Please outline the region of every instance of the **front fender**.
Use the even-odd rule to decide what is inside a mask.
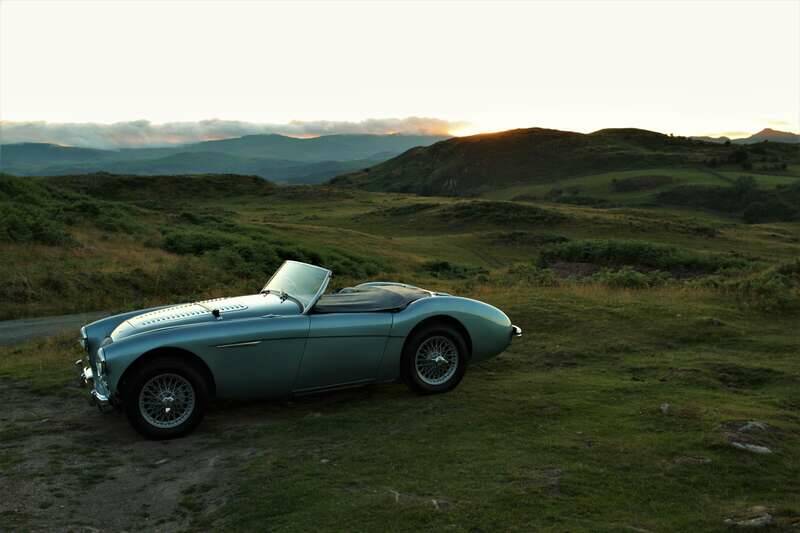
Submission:
[[[308,336],[309,320],[305,314],[288,316],[258,317],[216,321],[209,323],[197,323],[145,332],[127,337],[107,345],[103,348],[108,370],[106,381],[110,392],[115,395],[121,378],[129,367],[144,354],[157,349],[178,349],[188,351],[202,360],[208,367],[214,378],[218,395],[222,397],[236,397],[280,395],[291,386]]]

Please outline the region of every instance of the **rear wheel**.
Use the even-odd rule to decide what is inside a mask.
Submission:
[[[403,376],[411,389],[424,394],[428,394],[448,392],[457,386],[463,377],[466,367],[467,346],[460,333],[455,328],[442,324],[433,324],[415,332],[406,344],[404,350],[402,364]]]
[[[202,375],[194,366],[179,358],[171,357],[161,357],[147,362],[136,370],[126,387],[124,402],[128,418],[135,429],[148,438],[159,440],[179,437],[190,433],[202,420],[208,400],[208,387]]]

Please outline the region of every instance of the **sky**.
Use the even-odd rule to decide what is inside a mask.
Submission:
[[[141,1],[0,0],[0,131],[4,141],[45,140],[67,144],[149,145],[268,131],[304,136],[339,132],[464,134],[534,126],[586,132],[608,127],[637,127],[680,135],[746,135],[765,128],[800,131],[800,1],[622,2],[374,2]]]

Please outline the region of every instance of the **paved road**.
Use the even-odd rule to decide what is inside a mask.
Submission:
[[[41,337],[49,336],[73,330],[77,339],[79,327],[109,314],[105,312],[90,312],[77,314],[45,317],[41,318],[0,321],[0,345],[10,345]]]

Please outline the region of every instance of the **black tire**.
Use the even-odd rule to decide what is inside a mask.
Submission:
[[[178,357],[162,356],[146,362],[139,367],[127,381],[124,393],[124,407],[130,423],[138,432],[149,439],[158,440],[177,438],[187,435],[202,421],[209,400],[208,384],[200,371],[193,365]],[[151,415],[143,405],[147,403],[155,408],[157,404],[152,393],[164,380],[172,385],[173,394],[163,398],[164,411]],[[154,416],[164,416],[166,420],[161,421],[161,426],[154,424],[159,422]],[[169,415],[170,407],[174,403],[178,407]],[[187,405],[191,396],[191,408]],[[147,390],[143,395],[142,390],[147,386]],[[192,390],[189,396],[187,385]],[[174,420],[168,419],[177,416]]]
[[[460,332],[447,324],[434,324],[424,327],[413,333],[405,344],[401,361],[401,375],[408,386],[414,391],[421,394],[432,394],[448,392],[456,387],[462,379],[466,370],[468,350],[467,345]],[[456,368],[451,372],[448,367],[444,375],[440,376],[441,382],[437,382],[429,376],[424,376],[417,364],[417,354],[424,345],[437,342],[446,347],[445,351],[449,351],[451,347],[456,352],[447,358],[448,365],[454,356]],[[424,355],[420,353],[420,357],[424,359]]]

